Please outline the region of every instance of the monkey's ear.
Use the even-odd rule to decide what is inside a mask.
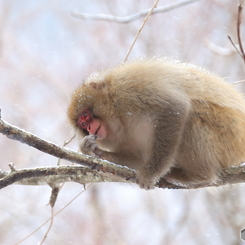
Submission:
[[[100,90],[104,88],[106,86],[105,82],[101,82],[97,83],[96,82],[92,82],[89,84],[93,89],[98,90]]]

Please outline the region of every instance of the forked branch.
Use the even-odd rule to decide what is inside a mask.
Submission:
[[[61,183],[68,182],[76,182],[82,184],[97,182],[120,182],[135,183],[135,171],[126,167],[114,164],[107,161],[92,157],[79,153],[73,151],[67,148],[60,147],[50,142],[48,142],[32,134],[10,124],[1,119],[0,120],[0,132],[8,137],[8,138],[19,141],[58,158],[66,159],[67,160],[81,165],[42,167],[30,169],[21,169],[19,170],[15,169],[13,165],[10,165],[11,171],[0,171],[0,189],[15,183],[17,184],[30,185],[43,185],[47,184],[53,187]],[[214,185],[210,185],[199,183],[201,184],[192,188],[198,188],[214,186],[219,186],[227,184],[245,183],[245,166],[241,166],[235,167],[225,170],[221,173],[219,181]],[[174,185],[167,182],[162,179],[156,187],[174,189],[187,189],[186,187]]]

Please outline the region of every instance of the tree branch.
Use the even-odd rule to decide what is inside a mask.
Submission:
[[[137,32],[132,44],[131,45],[129,49],[123,62],[126,62],[135,44],[137,39],[138,39],[139,35],[141,32],[148,19],[149,19],[153,12],[155,8],[156,8],[159,1],[160,0],[156,0],[149,12],[145,18],[138,31]]]
[[[102,172],[114,174],[125,179],[125,180],[130,179],[135,177],[134,171],[126,167],[114,164],[108,161],[89,156],[79,153],[73,151],[65,147],[60,147],[53,143],[44,140],[32,134],[21,129],[6,122],[0,118],[0,132],[8,137],[8,138],[19,141],[35,148],[39,150],[59,158],[67,160],[85,166],[89,167],[90,169],[94,169]]]
[[[79,165],[75,165],[73,166],[64,166],[42,167],[16,170],[12,171],[0,171],[0,189],[1,189],[15,183],[15,184],[28,185],[47,185],[54,186],[66,182],[76,182],[82,184],[101,182],[126,182],[130,183],[131,182],[110,173],[105,173],[87,168]],[[133,176],[133,170],[132,172],[132,178]]]
[[[44,152],[59,158],[65,159],[72,162],[80,164],[81,165],[67,166],[41,167],[30,169],[22,169],[18,170],[14,168],[13,164],[10,164],[10,171],[0,171],[0,189],[8,186],[12,184],[35,185],[44,185],[48,184],[52,187],[56,186],[61,183],[68,182],[76,182],[82,184],[97,182],[118,182],[135,183],[135,170],[130,169],[127,167],[118,165],[105,160],[103,160],[72,151],[64,147],[60,147],[50,142],[48,142],[34,135],[19,128],[9,124],[0,118],[0,132],[11,139],[17,140]],[[236,167],[231,167],[230,169],[226,169],[221,172],[219,180],[214,184],[205,184],[201,183],[191,188],[171,184],[162,179],[159,182],[156,186],[160,188],[179,189],[191,189],[215,186],[216,187],[228,184],[236,184],[245,182],[245,165],[241,165]]]
[[[71,13],[73,17],[90,20],[98,20],[115,22],[120,23],[127,23],[143,17],[147,17],[145,16],[150,12],[151,8],[147,9],[146,9],[134,14],[128,16],[122,17],[115,16],[111,15],[103,14],[99,14],[95,15],[86,13],[81,13],[75,12],[75,11]],[[165,12],[182,6],[190,3],[198,1],[199,0],[181,0],[181,1],[171,4],[170,4],[166,6],[162,6],[155,8],[154,12],[152,14],[160,13],[161,12]]]
[[[228,34],[228,38],[235,49],[239,55],[240,55],[244,62],[245,62],[245,54],[242,41],[240,27],[241,27],[242,19],[242,15],[244,0],[240,0],[240,2],[238,8],[237,25],[236,27],[237,31],[238,47],[235,44],[230,36]],[[239,50],[240,48],[240,52]]]

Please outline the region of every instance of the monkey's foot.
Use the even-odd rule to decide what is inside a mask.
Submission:
[[[157,179],[153,177],[154,178],[150,177],[146,177],[145,174],[139,171],[137,171],[136,174],[136,182],[140,187],[140,188],[148,190],[156,188],[155,187],[155,185],[157,181]]]

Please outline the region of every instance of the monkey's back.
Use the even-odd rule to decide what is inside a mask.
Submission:
[[[111,91],[120,91],[120,95],[115,101],[123,100],[124,105],[128,103],[124,108],[137,107],[145,110],[152,105],[152,109],[158,101],[162,101],[162,98],[166,99],[185,94],[191,105],[190,114],[186,124],[176,163],[176,165],[185,168],[191,166],[188,171],[200,171],[204,175],[210,173],[215,175],[216,171],[222,167],[233,165],[237,165],[245,161],[245,102],[242,94],[235,90],[232,85],[227,84],[222,78],[194,65],[166,59],[150,59],[146,60],[137,60],[118,66],[115,70],[114,68],[105,75],[105,80],[110,81]],[[120,108],[120,102],[117,103]]]
[[[143,93],[147,94],[152,97],[156,96],[160,93],[164,94],[169,93],[173,90],[181,90],[187,94],[191,100],[199,100],[206,101],[225,106],[239,109],[245,112],[245,102],[242,94],[236,91],[233,86],[228,84],[220,77],[192,64],[177,62],[179,61],[163,58],[155,58],[151,59],[147,59],[131,61],[111,69],[105,76],[111,81],[111,86],[120,88],[120,91],[126,88],[128,96],[131,94],[136,95]]]

